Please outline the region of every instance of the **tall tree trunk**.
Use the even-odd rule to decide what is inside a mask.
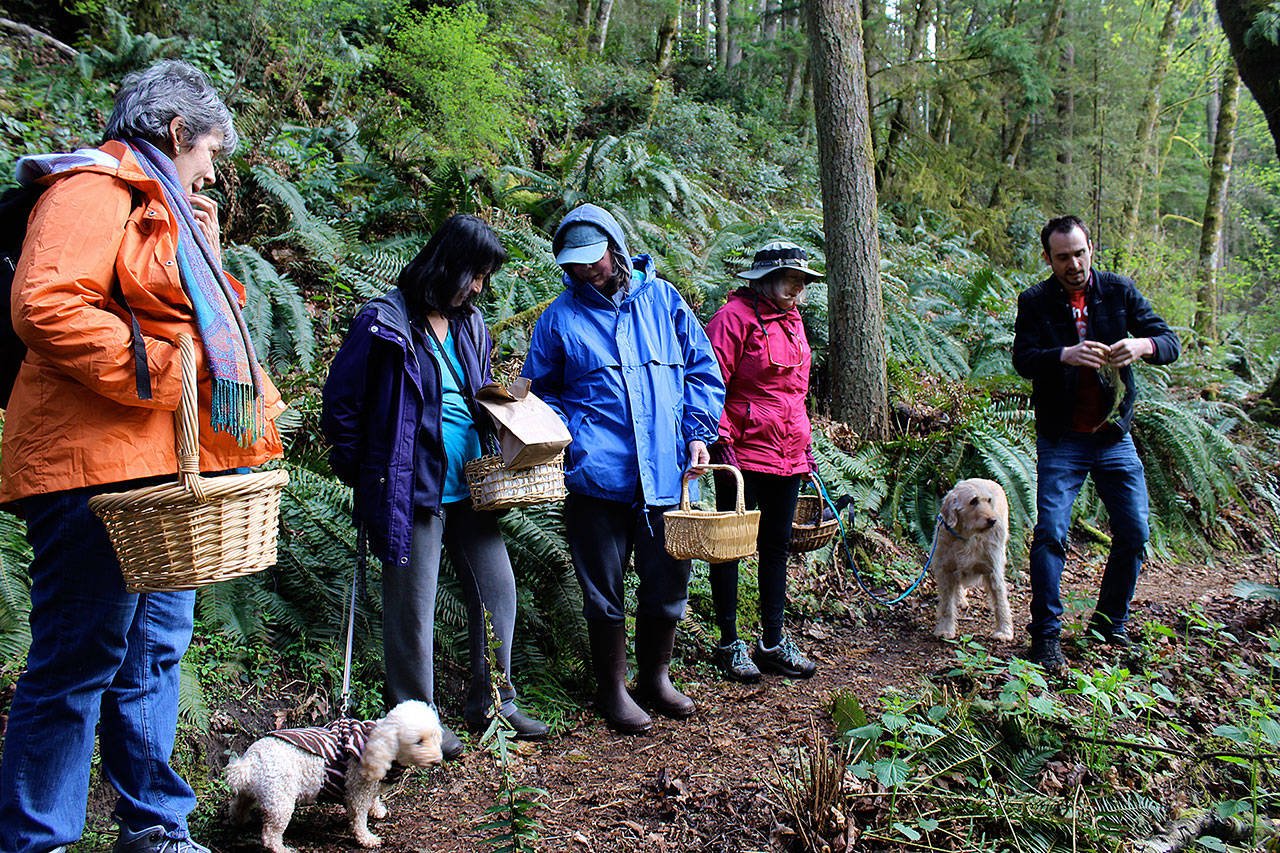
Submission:
[[[736,13],[747,0],[728,0],[728,13],[726,19],[726,28],[728,35],[727,53],[725,66],[726,70],[731,70],[741,63],[744,55],[742,44],[744,35],[739,28],[740,22],[739,17]]]
[[[1127,177],[1128,191],[1124,194],[1121,220],[1122,236],[1120,244],[1130,256],[1135,246],[1143,189],[1153,165],[1153,151],[1154,133],[1162,98],[1162,87],[1170,65],[1179,22],[1190,0],[1170,0],[1158,41],[1155,60],[1148,79],[1147,90],[1140,110],[1129,171]]]
[[[591,22],[592,0],[578,0],[577,5],[577,10],[575,18],[575,28],[583,32],[587,31],[590,26]]]
[[[1193,327],[1202,343],[1210,346],[1218,342],[1217,317],[1218,296],[1216,274],[1221,265],[1221,247],[1228,186],[1238,113],[1238,101],[1240,78],[1234,65],[1229,65],[1223,72],[1206,201],[1203,217],[1197,269],[1199,283]]]
[[[1064,83],[1055,94],[1057,111],[1058,133],[1060,147],[1056,157],[1060,167],[1057,171],[1059,199],[1063,201],[1063,210],[1073,206],[1075,196],[1073,156],[1074,152],[1075,102],[1074,72],[1075,62],[1075,54],[1074,45],[1068,41],[1063,47],[1060,64],[1061,72],[1060,78]]]
[[[1003,168],[997,171],[988,205],[992,210],[1000,204],[1003,180],[1010,175],[1014,168],[1032,121],[1032,111],[1024,107],[1010,135],[1001,157]],[[1065,0],[1055,0],[1041,34],[1039,49],[1041,64],[1047,68],[1051,63],[1052,47],[1057,38],[1066,5]]]
[[[655,56],[656,77],[660,79],[668,75],[670,68],[676,37],[678,30],[677,13],[673,11],[664,17],[658,29]]]
[[[893,175],[895,159],[899,146],[914,124],[913,117],[914,82],[907,92],[903,92],[897,99],[894,112],[890,120],[887,140],[881,151],[877,169],[877,185],[879,193],[889,195]],[[919,0],[914,25],[908,35],[907,53],[904,64],[910,67],[918,60],[923,50],[927,31],[933,12],[934,0]]]
[[[1255,29],[1261,17],[1272,9],[1273,4],[1259,0],[1216,0],[1216,7],[1242,81],[1247,86],[1265,115],[1278,156],[1280,156],[1280,75],[1276,72],[1280,65],[1280,43],[1268,39]],[[1280,388],[1280,373],[1273,387]]]
[[[716,66],[723,70],[727,70],[728,64],[729,28],[729,0],[715,0],[715,19],[716,23],[715,38]]]
[[[850,424],[862,437],[873,440],[888,437],[886,350],[877,225],[877,209],[861,21],[856,3],[845,0],[805,0],[813,77],[827,260],[830,345],[828,360],[832,391],[831,415]]]
[[[594,27],[588,45],[589,52],[599,55],[602,54],[607,38],[608,29],[614,0],[599,0]]]

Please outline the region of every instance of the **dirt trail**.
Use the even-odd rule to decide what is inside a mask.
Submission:
[[[540,849],[575,851],[768,851],[777,810],[768,784],[778,764],[786,767],[795,746],[808,742],[813,726],[830,733],[829,703],[837,691],[850,691],[869,704],[889,685],[908,687],[952,662],[951,648],[929,636],[934,598],[929,584],[898,607],[877,610],[857,628],[847,620],[802,627],[802,643],[820,664],[812,680],[791,682],[772,677],[752,687],[721,682],[707,663],[675,667],[699,707],[698,715],[685,722],[659,719],[651,737],[620,737],[609,732],[593,714],[584,714],[574,730],[539,745],[522,745],[516,764],[519,781],[548,790]],[[414,776],[388,800],[393,818],[377,826],[386,851],[477,851],[487,849],[477,828],[497,788],[493,758],[473,748],[458,762]],[[1274,558],[1244,557],[1241,562],[1188,566],[1151,561],[1139,582],[1134,604],[1135,619],[1170,621],[1188,602],[1230,601],[1232,585],[1240,578],[1276,584],[1280,573]],[[334,853],[356,849],[339,806],[302,808],[285,839],[303,853]],[[1087,566],[1073,558],[1063,585],[1067,597],[1092,595],[1102,566],[1096,559]],[[257,851],[255,828],[238,831],[225,827],[203,841],[221,853]],[[1028,591],[1024,582],[1010,585],[1016,625],[1026,624]],[[990,627],[989,613],[975,606],[960,627],[981,637]],[[987,644],[993,654],[1008,656],[1023,648],[1017,644]]]

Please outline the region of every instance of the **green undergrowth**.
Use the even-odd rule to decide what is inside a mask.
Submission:
[[[1236,606],[1225,618],[1193,604],[1174,624],[1152,621],[1142,625],[1140,646],[1126,654],[1086,639],[1068,645],[1069,667],[1055,676],[1021,659],[1001,659],[970,637],[954,643],[953,664],[911,690],[887,690],[874,701],[847,692],[836,695],[831,710],[835,742],[817,736],[774,784],[794,850],[853,845],[862,850],[1067,851],[1276,849],[1280,803],[1280,630],[1275,603]]]

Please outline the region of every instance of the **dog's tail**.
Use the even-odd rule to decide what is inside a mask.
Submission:
[[[248,787],[253,775],[249,760],[245,757],[233,757],[226,766],[224,774],[232,793],[235,794]]]

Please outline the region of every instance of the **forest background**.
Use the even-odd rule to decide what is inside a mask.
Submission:
[[[1098,266],[1129,274],[1182,336],[1187,354],[1173,367],[1144,367],[1134,435],[1148,463],[1156,557],[1195,561],[1274,548],[1280,410],[1280,166],[1265,114],[1238,76],[1248,51],[1280,51],[1280,2],[1223,3],[1237,15],[1237,66],[1215,8],[1202,0],[865,0],[860,4],[779,0],[496,0],[460,3],[417,0],[238,0],[168,5],[155,0],[6,0],[0,24],[0,176],[22,155],[97,144],[120,76],[162,57],[184,57],[207,71],[231,107],[244,141],[211,190],[222,210],[226,265],[249,289],[248,323],[292,407],[282,420],[292,481],[284,497],[280,563],[276,570],[201,591],[196,641],[184,664],[183,725],[204,732],[227,699],[297,678],[320,715],[333,708],[341,680],[343,605],[355,559],[349,492],[330,475],[318,429],[319,391],[328,361],[360,303],[385,290],[435,226],[453,212],[475,212],[493,222],[513,258],[481,299],[505,376],[517,373],[534,320],[562,287],[549,242],[560,216],[585,200],[606,206],[705,320],[721,303],[756,247],[775,236],[797,241],[834,275],[811,289],[804,317],[815,352],[811,405],[820,422],[815,450],[830,491],[854,496],[851,541],[868,583],[884,591],[906,588],[928,548],[940,496],[960,476],[995,478],[1011,497],[1014,573],[1022,572],[1034,509],[1034,436],[1026,384],[1008,363],[1016,293],[1045,275],[1037,233],[1048,216],[1076,212],[1092,225]],[[508,513],[503,520],[521,588],[515,662],[531,707],[563,728],[574,725],[587,681],[579,596],[555,506]],[[1199,798],[1227,817],[1275,814],[1277,777],[1253,760],[1280,744],[1273,686],[1280,638],[1272,627],[1268,677],[1237,737],[1264,749]],[[10,688],[26,652],[26,549],[19,520],[0,515],[0,680]],[[369,716],[381,708],[377,568],[359,612],[355,710]],[[879,784],[896,791],[906,741],[884,738],[859,707],[840,743],[862,756]],[[823,185],[858,176],[859,240],[847,258],[828,255],[836,240],[824,224]],[[456,588],[446,582],[438,604],[445,657],[464,661],[463,608]],[[858,49],[856,65],[822,66],[812,27],[837,23]],[[823,120],[866,130],[856,158],[836,161],[821,151]],[[709,592],[695,580],[686,659],[698,659],[709,642]],[[1087,486],[1075,514],[1080,539],[1105,546],[1105,512]],[[830,101],[829,75],[849,74],[867,98],[859,116]],[[802,566],[819,587],[832,555],[823,551]],[[825,618],[818,598],[796,602],[805,617]],[[1033,682],[1005,711],[1037,696]]]

